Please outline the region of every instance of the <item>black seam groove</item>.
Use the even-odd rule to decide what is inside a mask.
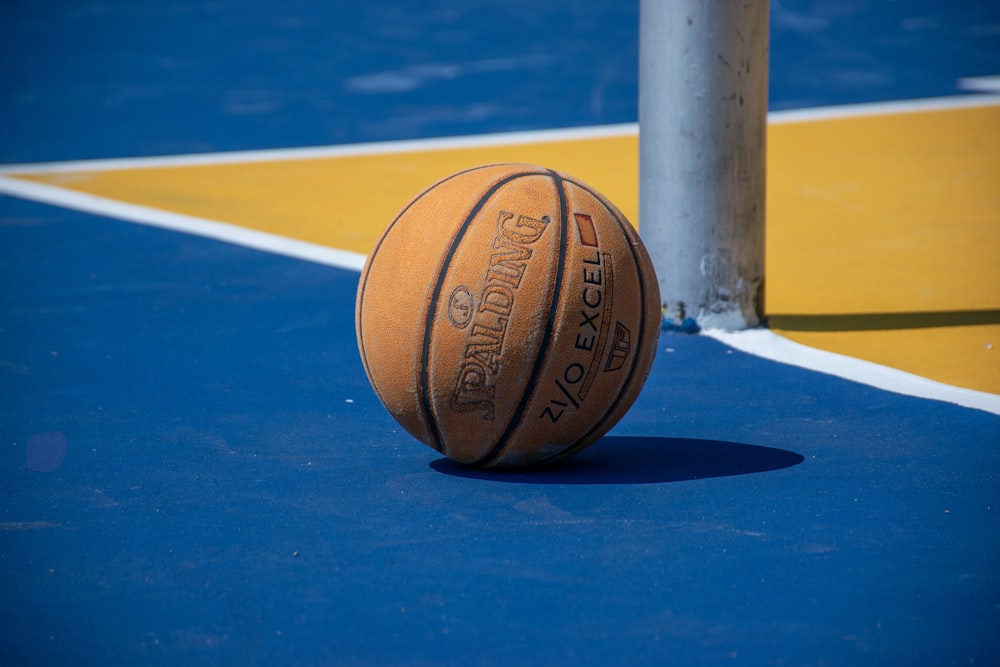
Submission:
[[[431,446],[441,453],[447,454],[430,404],[428,378],[429,355],[438,303],[446,276],[457,249],[473,221],[486,203],[501,187],[518,178],[529,176],[546,176],[544,172],[532,171],[530,172],[520,172],[504,177],[483,194],[469,213],[453,239],[439,269],[426,314],[418,375],[419,404],[424,413],[425,420],[432,437]]]
[[[601,430],[609,417],[614,413],[633,382],[644,341],[645,327],[647,315],[645,277],[643,267],[626,225],[630,225],[626,220],[622,220],[614,209],[604,197],[584,184],[570,179],[565,181],[578,187],[592,195],[609,213],[629,240],[628,244],[639,279],[640,317],[640,323],[635,352],[627,377],[615,399],[595,425],[585,434],[575,442],[557,453],[537,462],[540,466],[571,455],[582,448],[581,444],[586,442],[596,432]]]
[[[360,279],[356,325],[359,344],[359,351],[366,373],[371,379],[371,374],[363,337],[361,313],[364,307],[367,280],[376,257],[383,243],[389,235],[390,231],[406,213],[414,205],[432,191],[444,183],[456,177],[467,173],[498,165],[482,165],[458,172],[437,181],[412,199],[407,204],[393,219],[387,226],[371,251]],[[371,382],[373,389],[381,402],[385,403],[378,388]]]
[[[512,434],[520,424],[527,406],[535,392],[537,381],[548,355],[555,323],[555,316],[560,301],[564,274],[568,240],[567,228],[568,222],[568,210],[567,199],[563,186],[563,179],[556,171],[548,170],[558,193],[559,203],[560,234],[558,259],[556,267],[556,278],[551,297],[547,321],[531,374],[523,389],[522,398],[504,432],[488,453],[475,463],[481,466],[488,466],[498,459],[507,445]]]

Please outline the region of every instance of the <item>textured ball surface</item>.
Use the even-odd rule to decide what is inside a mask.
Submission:
[[[496,164],[469,169],[440,180],[410,201],[387,227],[366,260],[355,305],[358,345],[368,378],[385,407],[410,434],[454,460],[483,467],[520,467],[551,462],[579,451],[605,434],[626,412],[639,394],[654,358],[661,319],[657,282],[646,250],[631,224],[613,204],[587,185],[562,172],[524,164]]]

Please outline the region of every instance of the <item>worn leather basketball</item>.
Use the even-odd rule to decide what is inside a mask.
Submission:
[[[361,357],[372,387],[389,412],[414,437],[456,461],[484,467],[521,467],[548,463],[578,452],[604,435],[632,406],[649,372],[657,346],[661,317],[657,281],[647,253],[633,226],[614,205],[594,189],[565,173],[527,164],[495,164],[468,169],[439,180],[410,201],[387,226],[368,257],[360,279],[356,305],[356,330]]]

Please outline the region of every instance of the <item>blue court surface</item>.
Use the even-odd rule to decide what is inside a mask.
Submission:
[[[979,665],[1000,664],[1000,415],[893,391],[749,354],[708,336],[663,332],[652,374],[634,407],[606,438],[559,466],[528,472],[486,472],[454,464],[411,438],[380,405],[363,372],[353,331],[357,271],[4,195],[0,200],[0,660],[1,665]],[[328,145],[636,122],[637,2],[317,2],[109,2],[7,2],[0,11],[0,164]],[[1000,75],[1000,5],[988,2],[771,1],[771,108],[776,110],[969,94],[958,81]]]

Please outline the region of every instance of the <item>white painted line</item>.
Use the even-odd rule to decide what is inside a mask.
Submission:
[[[968,77],[958,79],[957,84],[958,88],[962,90],[977,92],[997,93],[1000,94],[1000,75],[994,76]]]
[[[624,124],[463,136],[282,149],[271,149],[168,156],[129,158],[116,158],[0,166],[0,174],[58,173],[84,171],[104,171],[149,168],[235,164],[409,153],[453,149],[475,148],[598,139],[638,135],[638,124]]]
[[[246,228],[225,222],[215,221],[117,201],[97,196],[64,189],[54,186],[0,176],[0,193],[99,215],[195,235],[349,270],[360,271],[366,258],[360,254],[323,246]]]
[[[782,337],[770,330],[756,329],[736,332],[708,329],[705,334],[735,349],[770,360],[842,378],[899,394],[947,402],[1000,415],[1000,396],[988,393],[952,386],[878,364],[805,346]]]
[[[1000,95],[962,95],[947,97],[870,103],[799,109],[773,111],[768,114],[768,124],[779,124],[841,119],[872,116],[940,111],[993,106],[1000,106]]]

